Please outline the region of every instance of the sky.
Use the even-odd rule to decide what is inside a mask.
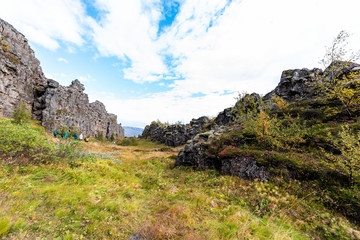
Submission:
[[[281,72],[288,69],[323,67],[319,62],[325,54],[325,47],[330,45],[340,31],[344,30],[350,32],[349,49],[360,50],[360,0],[172,0],[0,0],[0,18],[8,22],[25,35],[40,62],[46,77],[53,79],[66,86],[76,78],[82,82],[91,101],[99,100],[104,103],[108,112],[115,113],[123,126],[143,127],[155,120],[172,123],[179,122],[187,123],[193,118],[204,116],[214,117],[225,108],[233,106],[239,93],[256,93],[265,94],[274,89],[280,80]]]

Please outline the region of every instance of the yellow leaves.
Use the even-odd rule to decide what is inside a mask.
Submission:
[[[284,101],[284,99],[278,96],[273,96],[272,100],[276,107],[277,107],[282,110],[285,109],[283,110],[287,109],[289,104]]]

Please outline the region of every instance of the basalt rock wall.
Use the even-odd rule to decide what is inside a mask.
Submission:
[[[28,42],[25,37],[9,24],[1,19],[0,20],[0,42],[1,40],[0,49],[0,116],[11,117],[14,109],[20,101],[24,101],[26,104],[28,109],[31,109],[34,101],[34,86],[39,86],[43,87],[47,85],[47,80],[44,75],[40,66],[40,62],[35,58],[35,54],[28,44]]]
[[[100,102],[89,103],[88,96],[84,91],[84,87],[78,80],[74,80],[70,86],[66,87],[60,85],[54,80],[46,78],[43,73],[38,59],[36,59],[34,52],[30,47],[26,38],[12,26],[6,22],[0,19],[0,36],[1,40],[0,51],[0,116],[11,117],[14,110],[18,105],[20,101],[25,102],[27,106],[32,112],[32,118],[41,121],[43,126],[49,131],[56,129],[64,125],[78,130],[88,137],[94,137],[100,134],[109,139],[112,135],[116,138],[120,137],[124,137],[124,130],[121,125],[117,123],[117,115],[107,113],[104,105]]]
[[[151,124],[146,126],[141,136],[143,138],[149,138],[153,141],[157,141],[166,145],[176,147],[185,144],[188,140],[192,139],[195,135],[199,133],[202,128],[209,122],[209,118],[205,117],[201,117],[197,119],[192,119],[189,124],[179,124],[167,125],[160,123],[156,122],[152,122]]]
[[[316,96],[316,92],[311,85],[317,78],[328,79],[335,78],[341,79],[346,76],[353,72],[354,73],[360,70],[360,65],[356,63],[351,62],[335,61],[328,66],[324,71],[318,68],[310,70],[306,68],[300,69],[295,69],[287,70],[283,71],[278,85],[275,89],[264,96],[262,100],[270,100],[273,96],[277,96],[282,98],[288,102],[293,102],[301,100],[307,100],[312,99]]]
[[[60,86],[55,80],[48,80],[48,87],[44,90],[35,90],[37,96],[38,96],[34,105],[34,112],[41,112],[41,120],[46,129],[55,129],[65,125],[78,130],[88,137],[94,137],[100,134],[110,140],[112,134],[115,138],[124,137],[124,131],[121,125],[117,124],[117,115],[107,113],[105,107],[101,102],[97,101],[89,104],[88,95],[84,91],[84,87],[78,80],[74,80],[69,87]]]

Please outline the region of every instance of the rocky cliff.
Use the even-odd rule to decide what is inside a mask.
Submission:
[[[0,38],[1,42],[0,51],[0,115],[2,116],[11,117],[14,109],[18,104],[20,100],[24,101],[27,105],[28,109],[31,109],[34,101],[34,86],[39,86],[43,87],[47,85],[47,80],[44,75],[40,66],[40,62],[36,59],[33,51],[30,47],[25,37],[9,24],[1,19],[0,20]]]
[[[188,140],[192,139],[195,135],[199,133],[204,126],[209,122],[209,118],[204,116],[197,119],[192,119],[189,124],[176,124],[170,125],[164,124],[157,122],[153,122],[149,125],[146,126],[141,136],[143,138],[149,138],[153,141],[157,141],[166,145],[176,147],[185,144]]]
[[[74,80],[70,86],[66,87],[60,85],[54,80],[45,77],[40,66],[40,62],[35,58],[35,54],[28,44],[26,38],[8,23],[0,19],[0,35],[1,41],[0,54],[0,116],[11,117],[13,111],[17,106],[20,101],[24,101],[28,108],[32,110],[33,119],[40,120],[45,128],[49,131],[56,129],[63,125],[79,130],[86,136],[93,137],[101,134],[109,140],[113,134],[115,138],[124,137],[124,130],[121,125],[117,124],[117,115],[107,113],[104,105],[100,102],[89,103],[88,96],[84,92],[85,88],[78,80]]]

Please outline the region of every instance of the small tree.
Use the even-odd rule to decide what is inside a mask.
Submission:
[[[348,125],[343,125],[338,137],[332,136],[329,134],[333,141],[333,146],[341,152],[341,155],[336,155],[325,153],[326,157],[333,162],[338,166],[344,169],[349,175],[349,181],[352,186],[354,182],[354,178],[360,176],[360,133],[353,133]]]
[[[104,140],[104,136],[102,132],[98,131],[96,138],[100,141],[103,141]]]
[[[112,133],[110,138],[111,142],[114,142],[115,136],[114,138],[114,133]]]
[[[18,107],[14,109],[13,116],[13,122],[19,124],[27,123],[30,121],[31,117],[31,111],[26,108],[26,106],[25,102],[21,101]]]
[[[360,106],[360,96],[356,88],[355,80],[359,80],[360,76],[360,70],[353,70],[354,65],[353,62],[359,59],[359,53],[354,53],[347,50],[348,40],[350,34],[345,31],[341,31],[333,41],[332,45],[326,48],[326,53],[321,62],[325,67],[327,67],[322,75],[317,76],[316,81],[311,84],[321,93],[321,100],[336,100],[341,102],[341,108],[337,111],[345,110],[349,116],[352,116],[352,112],[358,110]]]

